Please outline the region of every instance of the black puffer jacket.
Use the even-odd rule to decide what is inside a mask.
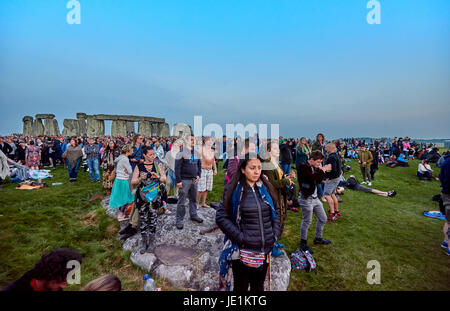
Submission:
[[[272,222],[271,209],[269,205],[263,201],[256,185],[253,189],[247,184],[245,184],[241,203],[239,208],[241,217],[240,228],[233,222],[230,215],[226,210],[224,206],[223,201],[226,191],[235,191],[230,188],[225,188],[223,196],[216,214],[216,222],[219,227],[231,241],[238,244],[239,248],[257,251],[264,251],[267,255],[272,249],[274,244],[277,240],[280,232],[279,218],[279,206],[275,205],[276,215]],[[260,201],[261,213],[259,213],[259,209],[256,200]]]

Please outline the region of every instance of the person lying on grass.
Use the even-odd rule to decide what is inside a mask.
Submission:
[[[352,190],[361,191],[368,193],[372,193],[380,196],[389,197],[393,197],[397,194],[395,190],[392,190],[388,192],[384,192],[379,190],[366,187],[360,184],[355,177],[356,176],[351,175],[347,180],[342,176],[337,189],[336,193],[340,195],[344,194],[344,189],[347,188]]]

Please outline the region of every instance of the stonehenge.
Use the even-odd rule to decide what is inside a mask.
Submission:
[[[33,117],[31,116],[26,116],[22,118],[23,124],[23,134],[24,136],[28,136],[33,135]]]
[[[194,133],[193,132],[191,127],[192,126],[181,123],[178,123],[173,126],[173,131],[172,136],[182,137],[186,135]]]
[[[159,118],[147,116],[119,115],[100,114],[94,115],[88,115],[85,113],[76,113],[76,119],[64,119],[62,135],[67,136],[78,136],[99,137],[105,135],[105,120],[112,120],[111,131],[111,136],[115,137],[120,136],[126,136],[135,133],[135,122],[138,122],[138,133],[145,136],[169,136],[170,132],[169,125],[166,123],[164,118]],[[36,114],[35,119],[31,116],[24,116],[22,120],[23,122],[23,135],[43,136],[41,135],[53,136],[60,135],[59,126],[54,114]]]

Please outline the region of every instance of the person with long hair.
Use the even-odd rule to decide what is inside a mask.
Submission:
[[[73,136],[70,140],[70,144],[68,145],[66,150],[63,156],[67,161],[68,170],[69,174],[69,182],[73,182],[77,181],[77,176],[81,161],[83,155],[82,148],[79,144],[79,140],[74,137]]]
[[[104,170],[103,175],[103,179],[102,186],[107,190],[107,194],[110,195],[113,185],[115,170],[114,160],[120,155],[120,151],[113,139],[112,140],[108,142],[108,143],[103,153],[102,163]]]
[[[225,187],[219,207],[216,213],[216,223],[225,235],[224,248],[219,258],[220,274],[220,289],[231,290],[231,275],[234,276],[234,291],[247,291],[249,287],[251,291],[263,291],[271,251],[280,234],[280,210],[277,195],[275,190],[267,178],[262,173],[262,159],[255,153],[247,153],[243,158],[236,173]]]
[[[283,191],[287,191],[286,187],[295,184],[292,180],[295,176],[295,172],[291,171],[289,175],[285,175],[278,161],[280,154],[280,149],[278,143],[269,139],[267,142],[268,159],[263,162],[263,168],[262,173],[267,176],[270,183],[274,188],[277,193],[278,200],[278,204],[280,207],[280,237],[284,230],[284,226],[286,218],[287,210],[287,202],[286,198],[283,194]],[[273,255],[278,257],[282,253],[277,249],[278,244],[276,244],[273,250]]]
[[[301,137],[303,138],[300,138],[299,145],[297,146],[296,163],[296,169],[300,163],[305,163],[309,158],[309,156],[311,152],[311,147],[308,145],[305,137]]]

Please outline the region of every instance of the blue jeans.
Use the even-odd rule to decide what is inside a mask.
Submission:
[[[321,183],[317,185],[317,192],[318,196],[322,197],[324,194],[324,185]]]
[[[92,179],[93,181],[95,177],[99,182],[100,178],[99,165],[99,160],[97,159],[87,159],[86,161],[88,165],[89,169],[90,177],[91,181]],[[94,174],[95,172],[95,176]]]
[[[77,158],[76,165],[73,167],[71,166],[69,161],[67,159],[67,163],[69,175],[70,180],[71,179],[76,179],[81,160],[81,158],[79,158],[78,160]]]
[[[284,174],[287,175],[290,173],[291,167],[292,164],[281,164],[281,168],[282,168]]]
[[[429,180],[431,180],[432,176],[432,174],[431,173],[427,171],[428,172],[421,173],[418,171],[417,170],[417,175],[419,179],[420,180],[421,180],[425,177]]]

